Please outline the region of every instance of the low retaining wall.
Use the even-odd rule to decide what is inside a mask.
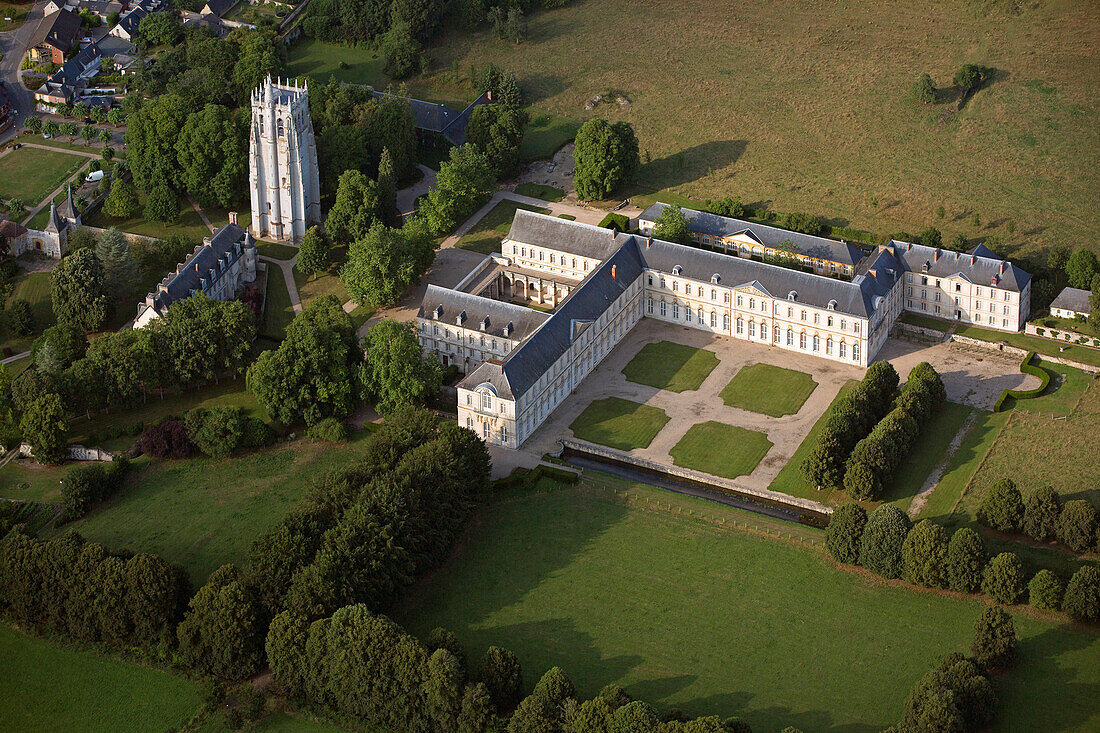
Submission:
[[[90,448],[77,444],[68,445],[68,455],[69,459],[79,461],[93,461],[108,462],[114,460],[114,455],[100,448]],[[20,455],[29,457],[33,457],[33,451],[30,445],[26,442],[22,442],[17,449]]]
[[[824,504],[768,490],[748,487],[731,480],[638,457],[625,452],[586,442],[569,439],[560,439],[565,455],[570,453],[602,462],[631,468],[642,472],[666,477],[693,486],[733,495],[762,504],[796,512],[806,523],[818,526],[826,526],[834,510]]]
[[[1027,334],[1036,336],[1053,342],[1084,346],[1091,348],[1100,348],[1100,339],[1066,330],[1041,326],[1031,323],[1027,323],[1024,330]]]
[[[945,332],[930,329],[905,323],[899,320],[895,324],[895,330],[900,334],[933,340],[937,342],[942,341],[945,336]]]
[[[1022,358],[1028,354],[1028,350],[1015,347],[1002,342],[991,342],[953,334],[950,339],[951,341],[992,351],[1000,352]],[[1038,354],[1043,360],[1072,367],[1093,375],[1100,373],[1100,367],[1095,366],[1060,357],[1043,354]]]

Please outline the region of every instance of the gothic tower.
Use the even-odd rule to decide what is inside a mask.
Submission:
[[[280,83],[269,78],[251,94],[252,113],[249,152],[249,174],[251,193],[251,232],[257,238],[267,237],[278,240],[300,240],[310,224],[320,221],[320,197],[316,149],[308,102],[308,89],[294,82]]]

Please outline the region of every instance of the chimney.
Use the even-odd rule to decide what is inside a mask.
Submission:
[[[512,322],[510,322],[503,328],[503,335],[509,338],[514,329],[514,326]]]
[[[617,266],[613,264],[613,265],[611,269],[611,275],[612,279],[617,279]]]
[[[230,224],[234,225],[238,225],[238,213],[235,211],[229,211],[228,214],[228,219]]]
[[[433,312],[433,319],[438,320],[442,316],[443,312],[443,307],[440,303]]]
[[[937,262],[940,255],[940,249],[936,247],[933,258],[933,262]]]
[[[492,90],[487,90],[486,95],[487,99],[491,102],[493,98]]]
[[[203,238],[202,242],[204,247],[205,246],[211,246],[212,242],[211,238],[208,236]]]
[[[652,244],[652,240],[653,242],[652,236],[647,237],[647,245],[646,243],[647,250]]]
[[[1003,275],[1004,273],[1005,267],[1005,263],[1003,260],[1000,265],[999,272],[999,274]]]
[[[489,330],[488,329],[491,323],[488,315],[481,320],[480,326],[480,330],[484,332]]]

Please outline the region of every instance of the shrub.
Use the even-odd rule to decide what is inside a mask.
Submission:
[[[972,643],[971,654],[985,669],[1001,669],[1010,665],[1016,657],[1017,636],[1011,616],[1000,606],[986,608],[976,623],[975,636]]]
[[[1097,520],[1096,511],[1090,502],[1082,499],[1069,501],[1064,505],[1060,514],[1057,527],[1057,537],[1059,541],[1077,553],[1083,553],[1092,548],[1096,541]]]
[[[626,232],[630,230],[629,222],[629,218],[623,215],[614,213],[609,213],[599,222],[598,226],[605,228],[617,230],[621,232]]]
[[[1005,552],[997,555],[991,559],[984,571],[982,581],[982,591],[998,602],[1010,605],[1015,603],[1023,593],[1024,585],[1022,564],[1017,555],[1010,552]]]
[[[142,453],[158,458],[167,459],[176,459],[187,458],[192,454],[193,446],[188,436],[187,430],[183,421],[178,419],[169,419],[147,428],[143,431],[137,442],[138,447]]]
[[[869,515],[861,540],[860,557],[860,564],[885,578],[897,578],[902,570],[902,547],[911,526],[908,516],[895,506],[885,503]]]
[[[244,427],[243,446],[252,449],[256,449],[271,445],[275,442],[276,434],[270,425],[261,419],[252,417],[246,419]]]
[[[1004,532],[1011,532],[1019,530],[1022,524],[1024,513],[1024,508],[1020,493],[1011,479],[1005,478],[998,481],[988,490],[976,512],[976,518],[982,525]]]
[[[1049,541],[1056,538],[1061,510],[1060,496],[1049,485],[1038,489],[1028,496],[1024,506],[1023,530],[1028,536],[1041,541]]]
[[[935,84],[929,73],[925,72],[919,76],[912,88],[912,94],[915,100],[922,104],[934,104],[936,97],[936,89]]]
[[[27,300],[20,298],[12,302],[7,311],[7,316],[9,329],[18,336],[27,336],[34,332],[36,326],[33,311],[30,304]]]
[[[347,438],[347,430],[343,422],[334,417],[329,417],[317,423],[309,428],[307,432],[308,437],[317,442],[325,442],[336,443],[345,441]]]
[[[952,591],[972,593],[980,589],[982,578],[982,573],[986,558],[984,544],[979,534],[972,529],[964,527],[955,531],[948,545],[946,563],[948,586]]]
[[[240,407],[215,407],[213,408],[195,408],[186,414],[184,420],[189,439],[201,452],[211,457],[222,458],[243,446],[248,419]]]
[[[902,546],[903,566],[902,577],[909,582],[935,588],[942,588],[947,586],[946,558],[948,546],[948,537],[943,527],[929,520],[924,520],[917,524],[908,534]]]
[[[62,481],[61,496],[66,519],[71,521],[85,516],[93,505],[100,502],[108,494],[108,479],[106,467],[99,463],[90,463],[75,466],[67,470]]]
[[[867,513],[859,504],[849,503],[835,511],[830,518],[830,522],[825,534],[825,543],[826,547],[837,562],[849,564],[857,564],[859,560],[860,545],[861,539],[867,520]]]
[[[1072,620],[1083,622],[1095,622],[1100,621],[1100,570],[1091,565],[1085,565],[1078,569],[1071,578],[1066,588],[1062,603],[1062,610],[1066,612]]]
[[[1041,569],[1028,584],[1030,605],[1037,608],[1049,610],[1058,610],[1061,606],[1063,591],[1062,581],[1051,571],[1047,569]]]
[[[991,684],[974,662],[957,653],[953,653],[944,657],[939,666],[922,677],[913,688],[907,701],[901,726],[889,729],[895,731],[939,733],[978,730],[987,727],[995,717],[997,700]]]

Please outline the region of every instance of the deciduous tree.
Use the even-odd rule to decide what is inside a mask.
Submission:
[[[113,309],[102,265],[95,252],[84,248],[63,258],[54,269],[51,279],[53,310],[59,323],[89,331],[98,330],[110,315]]]
[[[413,327],[390,319],[385,319],[370,328],[363,342],[366,357],[364,387],[375,403],[376,409],[383,415],[390,414],[405,406],[423,403],[438,391],[442,378],[442,370],[436,358],[425,357]]]
[[[638,141],[630,124],[625,122],[610,123],[599,118],[586,121],[577,133],[574,150],[575,170],[575,188],[580,196],[587,199],[601,199],[606,197],[617,187],[631,178],[640,164]]]

